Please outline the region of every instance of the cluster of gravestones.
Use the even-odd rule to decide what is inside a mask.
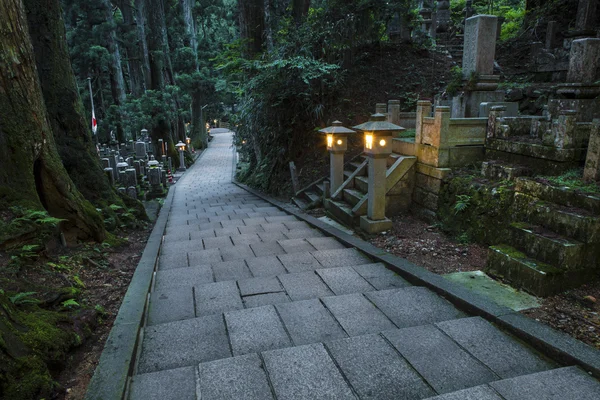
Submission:
[[[145,136],[142,129],[142,138],[136,142],[132,141],[113,147],[100,147],[99,153],[104,171],[110,183],[120,192],[134,198],[142,198],[149,199],[164,196],[169,180],[168,176],[172,170],[172,159],[165,155],[161,155],[161,162],[155,159],[153,146]],[[165,148],[160,145],[162,154]]]

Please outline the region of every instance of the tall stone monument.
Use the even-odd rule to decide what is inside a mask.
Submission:
[[[493,75],[496,41],[497,17],[490,15],[478,15],[465,20],[465,26],[463,60],[463,76],[464,82],[463,93],[453,99],[452,108],[452,118],[469,118],[478,117],[480,104],[484,102],[491,103],[504,101],[504,92],[496,90],[499,82],[499,76]]]
[[[583,34],[594,35],[597,29],[596,22],[597,0],[579,0],[578,10],[577,14],[576,25],[576,30]]]

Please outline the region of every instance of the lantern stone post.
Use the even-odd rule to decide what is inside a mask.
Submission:
[[[334,121],[332,126],[322,129],[318,132],[326,134],[327,148],[330,153],[330,192],[333,193],[341,186],[344,181],[344,154],[347,149],[347,135],[356,131],[343,127],[341,121]]]
[[[378,113],[371,116],[370,121],[352,128],[364,132],[365,141],[364,151],[368,158],[368,197],[367,216],[360,217],[360,228],[369,233],[378,233],[392,228],[392,221],[385,216],[386,202],[386,183],[387,159],[392,152],[392,136],[394,131],[402,131],[404,128],[386,121],[386,115]]]
[[[186,170],[184,158],[184,154],[185,146],[186,146],[183,142],[179,141],[176,145],[179,151],[180,161],[180,165],[178,169],[178,171],[184,171]]]

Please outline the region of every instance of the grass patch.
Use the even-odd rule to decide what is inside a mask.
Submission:
[[[583,169],[574,169],[568,171],[561,175],[557,176],[543,176],[539,178],[553,186],[562,187],[567,187],[579,192],[590,194],[600,194],[600,186],[594,182],[590,183],[583,180]]]

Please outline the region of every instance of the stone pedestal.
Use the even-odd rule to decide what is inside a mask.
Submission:
[[[137,184],[137,177],[136,170],[132,168],[131,169],[127,169],[125,172],[125,179],[123,183],[124,186],[127,187],[132,186],[136,186]]]
[[[387,109],[387,104],[385,103],[377,103],[376,105],[376,109],[375,113],[377,113],[387,115],[388,110]]]
[[[127,187],[126,192],[127,195],[132,198],[136,199],[137,197],[137,190],[135,186],[129,186],[131,187]]]
[[[186,170],[185,163],[184,152],[180,150],[179,153],[180,164],[178,170],[178,171],[182,172]]]
[[[145,159],[147,155],[146,143],[142,141],[139,141],[135,143],[135,152],[136,158],[141,159]]]
[[[591,182],[592,181],[600,181],[600,119],[595,119],[592,124],[592,127],[589,142],[587,155],[583,177],[585,181]]]
[[[330,151],[330,189],[333,194],[341,186],[344,181],[344,151]]]
[[[592,33],[598,28],[596,25],[596,20],[597,0],[579,0],[579,3],[576,21],[576,29],[579,31],[583,31]]]
[[[571,83],[594,83],[597,79],[597,71],[600,64],[600,39],[596,38],[588,38],[584,39],[574,40],[572,43],[569,62],[569,68],[567,77],[567,81]]]

